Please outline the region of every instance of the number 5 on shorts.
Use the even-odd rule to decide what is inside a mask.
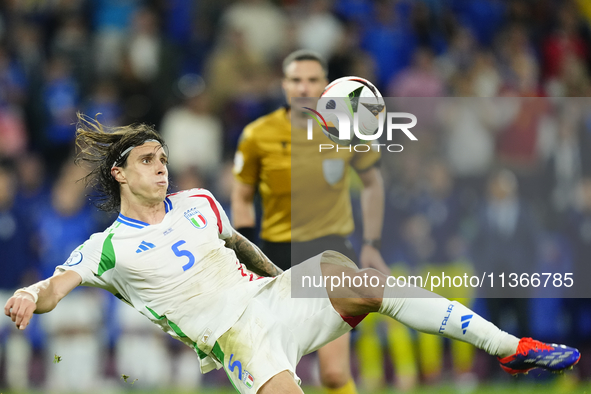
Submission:
[[[189,262],[182,267],[184,272],[185,271],[189,269],[194,265],[195,261],[194,255],[189,251],[187,250],[179,250],[178,247],[186,243],[186,241],[184,240],[180,240],[171,246],[172,251],[173,251],[176,256],[181,257],[185,256],[189,258]]]

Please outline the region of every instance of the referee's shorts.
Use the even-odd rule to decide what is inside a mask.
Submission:
[[[327,250],[333,250],[343,254],[351,260],[357,263],[357,257],[350,241],[345,237],[337,235],[331,235],[303,242],[272,242],[261,239],[261,249],[266,256],[276,265],[284,271],[302,262]]]

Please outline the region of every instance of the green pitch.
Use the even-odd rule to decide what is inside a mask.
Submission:
[[[473,391],[463,391],[452,385],[448,384],[429,387],[422,387],[413,391],[406,392],[409,394],[510,394],[591,394],[591,383],[586,383],[574,384],[559,378],[551,382],[540,384],[534,384],[527,382],[515,382],[511,384],[483,384]],[[232,388],[217,389],[211,388],[201,388],[194,392],[174,393],[177,394],[237,394]],[[170,391],[153,391],[131,390],[127,394],[170,394]],[[393,394],[401,393],[393,388],[386,389],[372,393],[360,391],[360,394]],[[321,388],[314,387],[303,387],[305,394],[324,394]],[[33,391],[22,393],[3,391],[0,390],[0,394],[42,394],[42,391]]]

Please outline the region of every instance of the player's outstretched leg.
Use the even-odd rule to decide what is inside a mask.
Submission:
[[[341,276],[360,277],[357,283],[363,282],[363,278],[377,277],[378,286],[346,286],[346,282],[339,288],[326,288],[334,308],[343,316],[356,316],[371,312],[377,312],[388,316],[418,331],[442,336],[470,343],[492,355],[497,356],[504,370],[512,374],[524,373],[534,368],[541,368],[555,372],[570,368],[580,360],[579,350],[562,345],[549,345],[527,338],[519,339],[503,331],[468,308],[458,302],[449,300],[419,287],[388,287],[385,275],[373,269],[358,270],[332,264],[321,264],[322,274],[326,276]],[[331,254],[320,260],[330,262],[334,252],[324,252]]]
[[[398,294],[394,289],[386,289],[382,303],[378,312],[389,316],[411,327],[423,332],[440,335],[450,338],[470,343],[492,355],[497,356],[503,369],[510,374],[527,373],[530,369],[541,368],[554,372],[558,372],[572,367],[580,360],[580,354],[578,350],[564,345],[547,344],[528,338],[519,339],[503,331],[468,308],[455,301],[450,301],[444,298],[433,298],[432,294],[426,290],[419,288],[415,288],[408,294],[403,294],[403,298],[395,298]],[[413,298],[422,296],[426,298]]]
[[[559,372],[566,369],[570,369],[577,364],[581,356],[579,350],[564,345],[543,343],[531,338],[522,338],[515,353],[504,358],[498,357],[502,369],[513,375],[527,372],[535,368],[541,368],[555,372]]]

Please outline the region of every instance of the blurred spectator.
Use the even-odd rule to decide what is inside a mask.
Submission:
[[[501,93],[508,95],[515,94],[513,95],[524,97],[539,97],[544,95],[542,88],[539,83],[539,68],[533,56],[523,53],[517,55],[512,57],[510,61],[507,78],[508,85],[505,87],[506,91]]]
[[[453,1],[451,6],[457,17],[460,24],[469,28],[472,33],[481,45],[485,47],[490,46],[492,42],[498,27],[503,25],[505,13],[506,1],[502,0],[472,0],[468,1]]]
[[[47,376],[46,386],[49,390],[57,392],[87,392],[95,389],[101,380],[106,347],[103,332],[103,316],[104,294],[93,289],[79,289],[74,297],[70,297],[50,314],[40,316],[40,322],[46,333],[46,368],[53,372]],[[51,203],[45,205],[40,217],[38,227],[40,242],[40,251],[41,273],[44,278],[52,275],[56,266],[64,263],[72,251],[80,246],[97,228],[96,221],[85,197],[85,183],[77,181],[85,175],[85,170],[69,161],[62,169],[59,177],[53,186],[51,193]],[[53,356],[61,357],[60,368],[52,368],[54,360]]]
[[[495,48],[498,56],[501,72],[507,85],[514,90],[521,90],[519,78],[525,76],[520,73],[519,67],[527,64],[530,68],[530,75],[527,75],[527,80],[530,84],[539,83],[540,69],[536,57],[536,49],[529,33],[525,26],[516,23],[507,26],[498,32]]]
[[[94,85],[83,112],[89,116],[99,118],[101,124],[112,127],[121,125],[123,120],[124,113],[124,109],[120,100],[118,87],[112,80],[106,79],[99,79]]]
[[[171,0],[164,4],[165,9],[164,28],[167,38],[182,48],[186,48],[192,38],[193,30],[193,24],[195,23],[197,14],[198,2],[190,0]]]
[[[347,21],[353,22],[356,24],[365,24],[371,19],[373,10],[372,7],[372,2],[368,0],[339,0],[341,1],[336,1],[334,5],[336,14],[338,15]]]
[[[172,98],[172,89],[178,70],[178,57],[170,43],[160,33],[159,20],[156,12],[148,8],[140,8],[133,15],[131,30],[126,38],[124,46],[126,50],[121,71],[121,88],[126,100],[126,111],[127,121],[144,122],[154,124],[159,123],[167,105],[169,105]]]
[[[87,27],[81,15],[72,15],[64,18],[53,38],[51,45],[51,53],[55,56],[61,57],[67,60],[71,67],[72,74],[82,94],[88,92],[91,78],[94,72],[92,54],[92,49],[89,41]]]
[[[581,106],[581,114],[582,118],[579,133],[580,142],[583,147],[587,147],[591,146],[591,98],[583,98],[581,99],[577,99],[577,104]],[[587,177],[591,176],[591,156],[584,153],[581,157],[582,172],[583,176]]]
[[[75,289],[73,295],[64,299],[51,313],[39,316],[39,320],[47,335],[45,365],[46,369],[52,372],[47,376],[46,389],[51,392],[94,392],[99,386],[103,391],[105,384],[102,378],[103,362],[106,355],[105,337],[102,332],[104,315],[103,314],[106,293],[89,288]],[[59,360],[59,368],[54,368]]]
[[[124,50],[123,46],[126,34],[129,32],[132,16],[138,9],[143,2],[142,0],[92,0],[89,2],[91,9],[92,22],[95,31],[94,36],[95,43],[93,47],[94,53],[95,66],[99,75],[113,75],[120,69]]]
[[[591,251],[591,178],[587,177],[581,180],[578,191],[578,200],[576,205],[570,211],[567,216],[568,219],[564,231],[569,245],[572,249],[574,263],[573,272],[573,277],[580,283],[588,284],[591,277],[591,272],[588,261]],[[568,331],[566,337],[580,344],[580,346],[588,349],[591,345],[591,304],[588,298],[574,298],[565,300],[565,306],[570,318]],[[588,367],[581,376],[589,373]],[[565,267],[561,267],[563,273]]]
[[[39,78],[45,59],[41,39],[41,30],[38,25],[30,22],[21,22],[16,25],[13,39],[19,42],[13,46],[15,53],[15,58],[22,67],[26,77],[30,81]]]
[[[23,113],[18,106],[0,106],[0,158],[11,158],[15,159],[25,151],[28,139],[27,136]]]
[[[515,102],[517,112],[512,121],[497,134],[496,148],[499,161],[514,170],[524,173],[532,173],[536,168],[539,163],[538,149],[539,145],[539,138],[544,122],[545,117],[549,114],[552,108],[549,102],[544,98],[523,98]]]
[[[471,91],[475,97],[496,97],[502,85],[502,79],[497,66],[496,61],[492,52],[481,51],[476,53],[472,67],[469,72],[472,83]]]
[[[224,37],[210,57],[206,67],[206,73],[205,77],[209,84],[213,112],[219,115],[226,109],[229,102],[242,98],[254,100],[264,92],[268,83],[267,69],[262,58],[247,48],[243,32],[239,30],[226,30]]]
[[[426,277],[428,271],[432,275],[448,275],[452,276],[472,273],[473,269],[466,257],[466,246],[460,230],[466,215],[466,206],[445,163],[434,158],[426,167],[425,183],[417,200],[415,213],[408,223],[409,233],[415,235],[409,237],[409,245],[419,259],[417,268],[422,276]],[[444,365],[444,343],[441,338],[419,333],[418,343],[421,371],[428,382],[435,382],[441,379]],[[474,350],[471,346],[459,342],[451,344],[452,363],[456,379],[468,379],[472,366]],[[460,287],[451,289],[441,289],[438,294],[470,306],[473,295],[472,289]]]
[[[52,275],[56,266],[64,263],[68,257],[68,254],[82,244],[91,234],[97,230],[97,224],[85,195],[84,182],[78,180],[86,175],[84,170],[69,162],[62,168],[60,176],[54,184],[51,193],[51,203],[47,205],[42,213],[38,227],[41,249],[40,259],[41,263],[42,277],[48,277]]]
[[[39,154],[35,153],[29,153],[20,157],[16,162],[17,168],[18,190],[17,197],[15,201],[16,207],[24,216],[26,221],[35,227],[39,223],[50,196],[50,180],[47,178],[45,164]],[[39,251],[38,237],[35,236],[34,243],[31,247],[38,259]]]
[[[512,172],[506,169],[501,169],[493,173],[488,180],[488,187],[486,197],[478,215],[477,233],[472,245],[472,254],[475,263],[480,272],[508,273],[531,273],[535,271],[537,258],[537,247],[539,239],[539,229],[528,204],[523,200],[519,198],[517,178]],[[517,325],[510,330],[520,335],[530,332],[528,306],[528,298],[497,298],[492,294],[483,294],[486,298],[490,321],[503,329],[507,327],[506,317],[512,313]],[[502,297],[511,297],[513,289],[504,288]]]
[[[433,53],[429,49],[421,48],[414,53],[412,66],[400,73],[390,83],[388,91],[388,96],[399,97],[439,97],[444,95],[444,84],[435,66]]]
[[[418,212],[425,216],[430,225],[430,236],[434,243],[434,248],[430,256],[422,262],[438,264],[449,263],[465,258],[466,252],[460,236],[460,226],[466,214],[466,206],[454,184],[454,180],[445,162],[437,159],[432,159],[426,167],[426,182],[416,204]]]
[[[437,111],[439,122],[445,134],[444,141],[445,157],[452,173],[456,179],[460,188],[474,193],[481,191],[483,180],[495,161],[495,136],[499,129],[512,119],[515,111],[515,103],[503,102],[496,100],[459,98],[442,100]],[[472,96],[472,80],[465,78],[457,78],[455,88],[456,95],[463,96]]]
[[[165,9],[164,22],[164,29],[166,36],[174,46],[174,51],[178,53],[180,60],[180,74],[191,73],[203,74],[203,66],[209,54],[212,45],[210,37],[212,34],[213,27],[217,21],[215,16],[206,11],[208,6],[217,7],[223,7],[224,2],[219,1],[214,4],[204,4],[209,2],[186,0],[174,0],[161,3]]]
[[[117,371],[121,371],[130,376],[130,380],[136,380],[134,385],[146,389],[169,389],[171,385],[172,362],[167,345],[168,338],[162,335],[162,331],[134,309],[122,302],[116,302],[114,310],[114,318],[118,323],[120,332],[118,336],[115,348],[115,359]]]
[[[416,36],[418,46],[429,50],[436,54],[440,54],[445,51],[447,43],[446,42],[446,38],[442,28],[443,20],[435,18],[427,2],[420,1],[415,3],[410,16],[412,27]]]
[[[581,21],[578,15],[577,10],[573,2],[564,2],[560,7],[558,11],[558,23],[556,28],[544,41],[542,45],[543,53],[543,69],[545,78],[554,78],[558,77],[562,74],[566,59],[574,57],[586,62],[589,55],[589,49],[579,34],[579,30]]]
[[[80,99],[78,87],[71,71],[71,65],[66,58],[54,57],[49,60],[45,74],[43,93],[40,99],[44,108],[44,146],[44,153],[51,172],[55,172],[68,156],[75,136],[75,130],[73,126],[76,120],[76,113]]]
[[[573,102],[561,107],[557,112],[557,132],[547,159],[544,165],[544,182],[542,188],[542,192],[552,207],[550,221],[551,226],[556,228],[558,219],[574,207],[576,202],[577,192],[582,175],[582,157],[586,149],[579,136],[579,128],[582,122],[581,115],[582,107]]]
[[[477,48],[474,38],[470,32],[470,31],[460,26],[452,33],[447,51],[440,55],[437,60],[438,66],[443,77],[447,80],[451,79],[455,75],[466,72],[472,64]],[[455,94],[455,96],[462,96],[458,94]]]
[[[334,52],[337,46],[344,36],[344,28],[341,22],[330,12],[331,0],[310,1],[305,3],[304,17],[298,20],[297,29],[298,42],[299,47],[313,50],[319,53],[323,58],[328,59]]]
[[[0,44],[0,106],[15,105],[23,105],[26,98],[26,91],[27,85],[24,71],[19,64],[12,59],[6,47]]]
[[[267,62],[271,61],[281,52],[286,36],[287,20],[285,14],[278,8],[268,0],[238,0],[224,11],[221,22],[223,30],[219,36],[223,38],[229,32],[238,31],[244,36],[245,50],[255,56],[261,58]]]
[[[33,224],[26,219],[17,208],[15,203],[17,191],[16,173],[9,163],[4,162],[0,164],[0,260],[3,270],[0,280],[0,302],[5,302],[15,290],[38,278],[36,271],[35,261],[31,249]],[[8,387],[14,390],[26,390],[29,385],[29,365],[32,351],[30,342],[26,339],[25,334],[17,330],[13,323],[9,319],[2,319],[7,321],[0,322],[0,355],[4,355],[5,376]]]
[[[590,90],[591,84],[589,73],[583,61],[575,56],[569,55],[564,61],[560,74],[555,78],[548,80],[545,86],[549,96],[556,97],[581,97],[588,96]]]
[[[204,188],[209,189],[208,184],[204,178],[201,172],[197,167],[193,166],[186,166],[174,177],[171,189],[174,192],[196,188]]]
[[[166,113],[162,121],[161,133],[165,139],[170,152],[170,160],[169,169],[173,175],[179,175],[188,167],[196,167],[208,179],[213,178],[221,164],[223,145],[223,133],[221,121],[210,113],[208,93],[194,92],[192,97],[187,97],[182,106],[174,107]]]
[[[376,67],[375,62],[372,56],[360,48],[360,28],[355,24],[349,23],[344,26],[344,32],[340,39],[337,43],[332,56],[328,60],[328,80],[331,81],[346,76],[358,76],[366,79],[370,81],[375,81],[375,75]]]
[[[376,80],[373,82],[380,88],[397,75],[402,70],[410,64],[413,53],[417,44],[416,39],[409,24],[401,17],[397,13],[400,9],[396,7],[391,1],[384,0],[374,2],[374,11],[373,20],[367,28],[361,42],[361,46],[371,54],[376,63]]]
[[[1,245],[0,250],[2,256],[0,260],[6,263],[4,272],[0,279],[0,288],[6,290],[15,289],[37,276],[34,256],[31,249],[32,234],[35,224],[30,222],[18,208],[16,200],[18,187],[16,173],[11,164],[4,162],[0,164],[0,241]]]

